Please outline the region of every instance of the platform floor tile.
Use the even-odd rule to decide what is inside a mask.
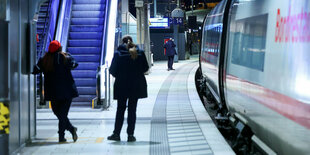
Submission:
[[[167,71],[167,61],[156,62],[146,77],[148,85],[148,98],[140,99],[138,104],[135,134],[137,141],[132,143],[127,142],[127,136],[126,132],[127,124],[126,120],[127,112],[125,114],[125,119],[121,134],[121,142],[108,141],[107,138],[113,132],[116,107],[116,101],[113,100],[111,105],[108,110],[102,110],[87,108],[78,108],[74,107],[70,109],[69,117],[72,124],[78,128],[77,132],[79,137],[78,141],[73,143],[70,133],[66,132],[67,143],[59,144],[57,130],[58,121],[50,109],[37,109],[37,134],[35,138],[22,149],[18,153],[24,155],[50,155],[54,154],[61,155],[87,155],[91,154],[98,155],[167,155],[229,155],[233,155],[234,153],[220,134],[205,110],[198,96],[194,83],[194,75],[198,65],[198,57],[183,61],[174,64],[175,71]]]

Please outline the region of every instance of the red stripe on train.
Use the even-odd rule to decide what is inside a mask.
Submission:
[[[231,75],[228,75],[226,80],[230,83],[236,83],[232,85],[236,85],[242,89],[238,89],[239,92],[251,98],[273,110],[284,116],[305,127],[309,129],[310,129],[310,105],[297,100],[288,96],[279,93],[269,89],[261,86],[239,78]]]

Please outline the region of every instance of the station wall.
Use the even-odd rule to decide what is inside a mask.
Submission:
[[[38,11],[39,5],[45,0],[31,0],[27,1],[19,0],[11,0],[1,4],[7,10],[4,15],[0,15],[2,17],[6,17],[0,19],[0,30],[1,34],[0,51],[1,72],[2,76],[0,80],[2,84],[0,91],[0,100],[8,102],[10,114],[10,118],[8,140],[1,142],[8,143],[8,148],[4,146],[0,146],[0,150],[7,150],[10,155],[15,152],[28,141],[30,141],[35,135],[35,79],[31,72],[32,65],[36,63],[35,55],[36,51],[35,42],[35,26],[36,24],[33,20],[34,14]]]
[[[167,56],[164,55],[164,49],[163,47],[164,43],[164,39],[167,38],[173,37],[173,31],[167,30],[160,32],[162,31],[155,30],[151,30],[150,37],[152,44],[153,42],[153,47],[151,47],[151,50],[153,54],[153,59],[154,61],[167,60]],[[179,51],[178,56],[179,56],[179,60],[185,60],[185,37],[184,33],[180,33],[178,34],[179,36],[179,48],[178,46]]]

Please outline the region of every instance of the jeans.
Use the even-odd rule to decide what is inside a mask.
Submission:
[[[51,101],[52,110],[57,117],[59,121],[58,126],[58,131],[59,135],[64,135],[64,131],[66,130],[71,131],[74,129],[67,116],[71,105],[72,100],[70,98],[69,100],[65,100]]]
[[[127,124],[128,122],[127,133],[129,135],[133,135],[134,133],[136,118],[136,111],[138,99],[130,99],[132,98],[128,99],[128,111]],[[120,135],[121,130],[123,125],[124,119],[124,114],[126,109],[126,105],[127,99],[118,99],[117,102],[117,106],[116,119],[113,133],[116,134]]]
[[[174,55],[170,56],[168,56],[168,69],[173,69],[173,67],[172,67],[174,59]]]

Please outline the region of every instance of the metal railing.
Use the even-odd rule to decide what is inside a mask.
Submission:
[[[72,4],[72,0],[63,0],[60,6],[60,11],[58,19],[56,34],[55,39],[59,41],[63,47],[64,52],[65,51],[67,47],[67,40],[69,32],[70,21],[71,15]]]

